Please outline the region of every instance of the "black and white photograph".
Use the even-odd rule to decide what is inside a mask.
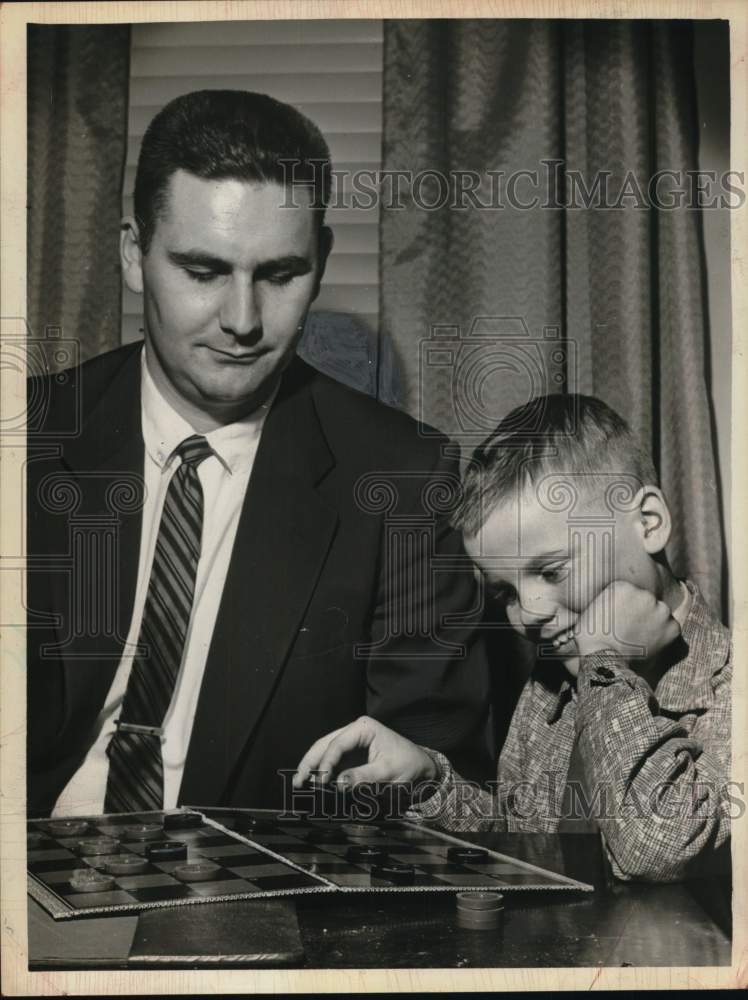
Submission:
[[[3,9],[3,298],[0,335],[2,482],[3,993],[9,994],[393,992],[745,987],[745,678],[740,666],[745,626],[742,550],[745,303],[739,276],[746,231],[744,18],[733,5],[595,4],[538,3],[458,9],[414,4],[400,16],[353,4],[38,4]]]

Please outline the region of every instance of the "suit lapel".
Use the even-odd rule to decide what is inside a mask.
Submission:
[[[74,651],[64,666],[68,709],[83,700],[103,703],[115,674],[129,627],[135,592],[142,520],[144,453],[141,418],[140,350],[129,355],[86,419],[80,436],[65,446],[62,464],[74,479],[80,492],[80,502],[71,519],[86,518],[83,533],[97,530],[107,518],[116,534],[116,547],[109,562],[100,561],[94,572],[94,585],[111,594],[112,605],[116,610],[114,634],[108,628],[83,641],[79,648],[90,665],[88,670]]]
[[[298,361],[289,369],[265,424],[245,499],[202,686],[180,795],[181,801],[216,802],[257,725],[276,684],[311,597],[337,525],[337,513],[325,503],[315,488],[333,463],[316,412],[305,365]]]

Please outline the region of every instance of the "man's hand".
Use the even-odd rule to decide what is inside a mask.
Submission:
[[[332,780],[337,765],[346,752],[362,748],[368,750],[368,763],[342,772],[337,776],[336,783],[341,786],[351,786],[361,782],[373,783],[412,782],[435,779],[436,768],[432,758],[416,745],[370,717],[362,716],[352,723],[317,740],[302,758],[293,781],[293,787],[297,788],[310,778],[322,784]]]
[[[650,660],[677,638],[680,633],[680,626],[672,616],[668,604],[657,599],[654,594],[625,581],[614,581],[597,596],[580,616],[574,628],[574,635],[579,654],[583,656],[602,650],[612,650],[619,653],[628,660]]]

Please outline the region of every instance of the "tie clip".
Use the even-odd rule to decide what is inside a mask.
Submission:
[[[154,736],[158,737],[162,742],[164,741],[163,728],[129,723],[116,720],[115,725],[119,731],[137,733]]]

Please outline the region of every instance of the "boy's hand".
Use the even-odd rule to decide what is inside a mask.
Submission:
[[[677,638],[680,633],[680,626],[672,616],[668,604],[659,600],[650,592],[625,581],[614,581],[597,596],[579,617],[574,629],[576,645],[581,657],[602,650],[612,650],[619,653],[627,659],[643,659],[650,660]]]
[[[436,768],[430,756],[416,745],[370,717],[363,716],[352,723],[317,740],[302,758],[292,783],[296,789],[310,778],[323,784],[331,780],[337,764],[346,752],[363,748],[368,749],[368,763],[342,772],[337,777],[337,785],[353,785],[360,782],[383,783],[431,780],[436,777]]]

